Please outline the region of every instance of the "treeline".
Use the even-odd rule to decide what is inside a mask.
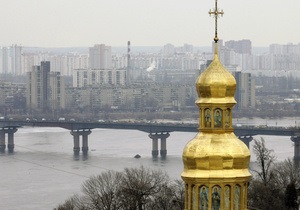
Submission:
[[[81,194],[75,194],[53,210],[184,210],[184,184],[182,180],[176,180],[172,181],[167,174],[159,170],[152,170],[142,167],[136,168],[125,168],[122,172],[110,171],[104,172],[97,176],[93,176],[83,183]],[[264,139],[254,140],[253,152],[256,156],[256,167],[251,169],[252,173],[252,177],[249,184],[248,195],[248,209],[259,210],[295,210],[299,207],[300,173],[300,168],[298,163],[288,159],[282,162],[276,162],[276,158],[273,154],[273,151],[266,148]]]

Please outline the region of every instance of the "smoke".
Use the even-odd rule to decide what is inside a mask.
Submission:
[[[155,66],[156,64],[154,60],[147,69],[147,72],[150,72],[155,69]]]

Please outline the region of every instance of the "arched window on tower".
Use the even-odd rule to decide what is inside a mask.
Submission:
[[[224,210],[230,210],[231,208],[231,187],[228,185],[227,184],[224,188]]]
[[[204,112],[205,114],[205,127],[207,128],[211,128],[211,110],[208,108],[206,108]]]
[[[199,210],[208,210],[208,200],[209,196],[208,195],[209,191],[208,187],[207,187],[203,185],[203,187],[202,185],[199,189],[200,193],[199,191]]]
[[[234,204],[234,210],[240,210],[240,203],[241,195],[240,197],[241,193],[241,187],[238,185],[236,185],[234,191],[234,202],[233,200]]]
[[[214,186],[212,189],[211,201],[212,210],[220,210],[221,198],[221,187],[217,186]]]
[[[222,110],[218,108],[214,110],[214,127],[217,128],[221,128],[222,126]]]

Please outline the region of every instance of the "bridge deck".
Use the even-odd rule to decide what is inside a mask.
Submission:
[[[198,124],[189,124],[177,123],[179,124],[171,123],[141,123],[119,122],[84,122],[62,121],[8,121],[10,120],[5,121],[1,120],[0,123],[0,128],[4,129],[7,128],[15,128],[27,126],[38,127],[58,127],[70,130],[79,130],[100,128],[111,129],[139,130],[144,132],[151,133],[174,132],[198,132]],[[244,126],[239,127],[234,127],[234,133],[238,136],[245,136],[264,135],[287,136],[299,136],[300,132],[299,128],[293,127],[286,128],[284,127],[266,127]]]

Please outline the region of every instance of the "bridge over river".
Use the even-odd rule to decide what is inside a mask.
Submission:
[[[71,135],[73,135],[74,145],[73,149],[75,154],[79,154],[80,150],[80,136],[82,136],[82,145],[81,149],[84,154],[87,154],[88,150],[88,135],[91,134],[91,130],[96,128],[113,129],[136,130],[142,131],[148,133],[148,135],[152,140],[152,156],[157,157],[159,153],[164,158],[167,154],[167,150],[166,141],[171,132],[198,132],[198,124],[178,123],[147,123],[125,122],[86,122],[64,121],[27,121],[3,120],[0,123],[0,151],[4,152],[6,148],[5,135],[7,133],[8,141],[7,147],[9,152],[14,152],[14,134],[18,128],[26,126],[37,127],[58,127],[70,130]],[[234,128],[234,132],[249,148],[249,144],[255,135],[290,136],[292,141],[294,142],[294,159],[300,160],[300,129],[295,127],[278,127],[256,126],[239,126]],[[161,144],[160,150],[158,150],[158,138]]]

